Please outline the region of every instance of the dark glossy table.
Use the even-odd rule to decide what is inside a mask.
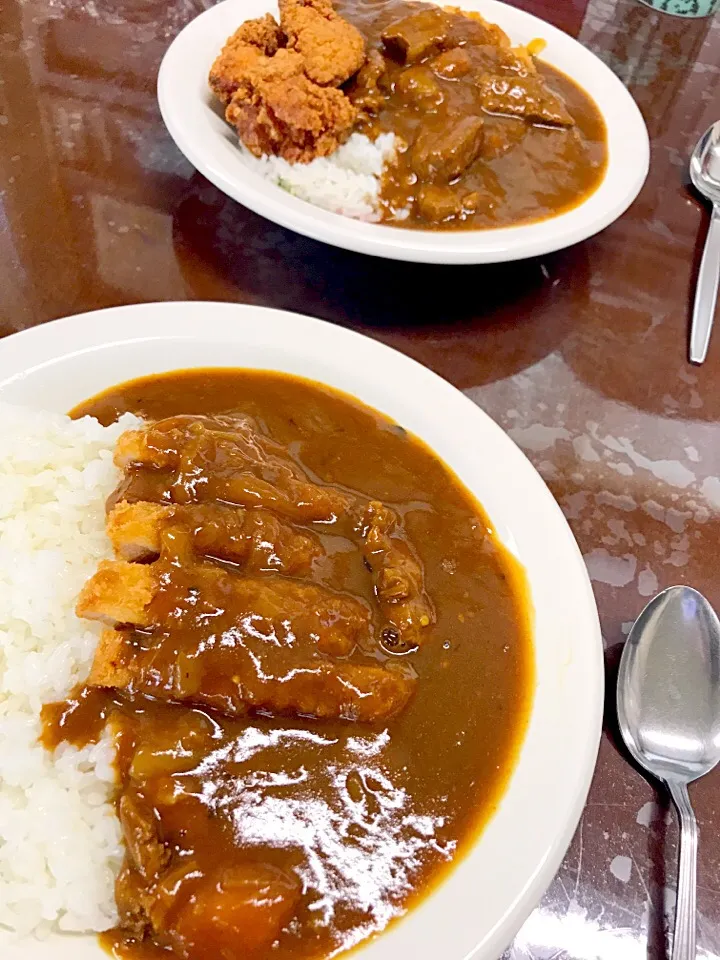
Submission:
[[[718,532],[720,528],[720,328],[702,369],[686,363],[686,331],[695,275],[709,215],[687,187],[686,160],[698,135],[720,115],[720,20],[684,21],[657,14],[632,0],[523,0],[517,3],[576,35],[623,79],[642,108],[652,139],[652,173],[630,212],[599,236],[566,252],[504,267],[450,268],[405,265],[344,253],[285,231],[233,203],[197,174],[176,150],[160,119],[154,93],[157,66],[170,40],[210,0],[0,0],[0,335],[68,314],[116,304],[168,299],[216,299],[261,304],[303,312],[363,331],[419,359],[457,385],[494,417],[530,456],[564,509],[587,560],[601,613],[610,684],[629,623],[654,591],[678,581],[694,584],[720,606]],[[674,901],[676,830],[673,812],[619,753],[610,707],[593,787],[577,835],[551,888],[506,955],[507,960],[634,960],[662,956]],[[701,827],[699,910],[700,957],[720,956],[720,771],[692,788]]]

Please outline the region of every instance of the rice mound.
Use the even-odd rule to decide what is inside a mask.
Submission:
[[[365,134],[353,133],[347,141],[328,157],[317,158],[306,164],[298,163],[291,164],[282,158],[274,156],[255,157],[240,143],[240,148],[247,165],[261,176],[299,198],[330,211],[360,220],[373,221],[380,219],[379,197],[381,176],[385,165],[395,157],[398,148],[394,133],[381,134],[373,142]]]
[[[112,556],[105,533],[105,502],[120,476],[111,459],[117,436],[140,421],[128,414],[107,429],[90,417],[72,422],[68,417],[29,410],[0,402],[0,925],[19,933],[45,936],[54,928],[66,931],[101,931],[117,922],[113,886],[123,853],[120,828],[110,799],[114,783],[113,750],[108,739],[80,750],[63,744],[51,755],[39,742],[41,704],[65,697],[88,673],[101,627],[79,620],[73,612],[78,593],[101,559]]]

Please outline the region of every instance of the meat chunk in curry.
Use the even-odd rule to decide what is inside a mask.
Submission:
[[[424,58],[429,54],[438,52],[451,44],[450,31],[450,22],[444,11],[438,7],[429,5],[392,23],[383,31],[382,38],[387,49],[396,59],[405,64],[412,64]]]
[[[339,11],[359,25],[367,40],[368,62],[347,87],[348,95],[361,112],[356,128],[372,137],[392,131],[400,141],[399,153],[386,169],[381,190],[383,220],[405,227],[489,227],[540,219],[573,205],[599,184],[606,157],[603,122],[590,100],[564,76],[543,64],[530,51],[541,46],[514,47],[505,32],[476,13],[418,2],[390,2],[379,8],[338,0]]]
[[[417,176],[427,183],[448,183],[458,178],[479,156],[483,145],[483,118],[475,116],[462,118],[447,126],[439,137],[429,131],[420,133],[412,147],[410,163]]]
[[[567,109],[558,96],[554,94],[536,77],[512,78],[500,76],[486,76],[479,81],[480,100],[483,108],[488,113],[520,118],[534,123],[560,127],[572,127],[574,122]]]

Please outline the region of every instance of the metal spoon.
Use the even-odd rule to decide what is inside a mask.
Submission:
[[[651,774],[665,782],[678,811],[680,823],[680,856],[672,960],[696,960],[696,879],[698,831],[687,789],[688,783],[710,772],[720,760],[720,621],[704,596],[690,587],[676,586],[663,591],[646,606],[634,624],[623,651],[618,678],[617,707],[621,733],[633,758]]]
[[[713,204],[713,208],[698,278],[691,328],[689,358],[692,363],[702,364],[706,357],[715,314],[720,270],[720,121],[716,121],[703,135],[696,146],[690,161],[690,175],[695,188]]]

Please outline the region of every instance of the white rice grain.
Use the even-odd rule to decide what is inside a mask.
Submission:
[[[386,164],[394,158],[397,149],[396,138],[393,133],[382,134],[373,142],[365,134],[353,133],[346,143],[339,147],[331,156],[318,158],[306,164],[300,163],[291,164],[281,158],[273,156],[255,157],[240,143],[239,147],[247,165],[262,177],[281,187],[293,195],[332,212],[362,220],[373,221],[380,219],[379,197],[381,177]]]
[[[39,744],[41,704],[64,698],[87,675],[101,628],[75,617],[74,608],[78,593],[101,559],[111,556],[105,532],[105,500],[118,482],[119,474],[111,459],[118,434],[139,422],[129,414],[107,429],[91,418],[77,420],[0,403],[0,925],[21,934],[47,935],[53,927],[66,931],[101,931],[117,922],[113,885],[122,856],[121,831],[110,799],[114,780],[112,747],[107,739],[81,750],[62,744],[52,755]]]

